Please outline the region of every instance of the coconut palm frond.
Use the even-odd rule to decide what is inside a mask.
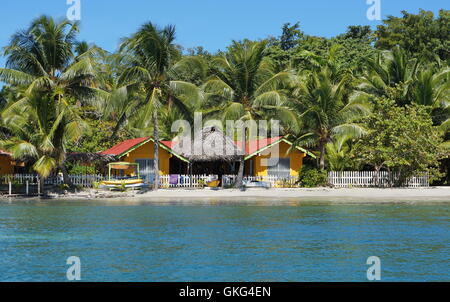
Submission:
[[[333,128],[332,131],[333,133],[338,135],[343,136],[354,138],[360,138],[364,136],[367,132],[367,129],[360,125],[352,123],[349,123],[345,124],[339,125]]]
[[[57,163],[55,159],[49,156],[45,155],[41,157],[34,163],[33,168],[35,169],[34,170],[38,172],[43,178],[47,178],[51,173],[57,166]]]
[[[35,77],[31,75],[21,71],[3,68],[0,68],[0,80],[12,85],[28,85],[32,83],[34,81]]]

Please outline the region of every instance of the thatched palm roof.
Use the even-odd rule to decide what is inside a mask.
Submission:
[[[200,133],[196,133],[190,142],[181,138],[180,138],[178,143],[173,146],[173,148],[176,152],[189,160],[189,161],[194,162],[228,161],[230,162],[239,160],[244,154],[244,153],[234,142],[231,138],[227,136],[220,130],[216,127],[212,126],[203,128]]]

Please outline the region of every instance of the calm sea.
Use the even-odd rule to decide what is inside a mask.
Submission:
[[[0,281],[66,281],[67,257],[76,255],[81,260],[81,281],[367,281],[366,272],[369,266],[365,262],[370,255],[381,258],[381,281],[450,281],[450,205],[416,205],[400,204],[378,205],[331,205],[289,201],[266,204],[262,202],[246,202],[238,205],[225,202],[182,204],[172,202],[155,205],[147,203],[58,201],[0,203]]]

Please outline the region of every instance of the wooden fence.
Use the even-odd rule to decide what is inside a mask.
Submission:
[[[380,171],[377,175],[376,171],[333,171],[328,173],[328,181],[332,186],[337,187],[391,187],[395,183],[398,178],[398,174],[385,171]],[[421,176],[416,176],[409,179],[402,184],[402,187],[429,187],[429,174],[425,174]]]

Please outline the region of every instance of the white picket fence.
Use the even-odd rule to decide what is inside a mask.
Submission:
[[[387,187],[391,186],[398,174],[382,171],[377,176],[375,171],[333,171],[328,173],[328,181],[330,185],[340,188],[347,187]],[[162,175],[160,178],[160,184],[161,188],[196,188],[205,186],[209,182],[218,179],[218,175]],[[244,181],[261,181],[270,183],[272,187],[295,187],[299,186],[297,177],[263,176],[244,176]],[[37,185],[39,181],[37,174],[15,174],[0,176],[0,184],[6,185],[10,183],[24,185],[28,182],[29,185]],[[106,178],[102,175],[69,175],[73,184],[79,186],[86,188],[92,188],[95,182],[100,182]],[[403,184],[403,187],[429,187],[429,178],[428,174],[423,174],[425,175],[412,177]],[[222,187],[231,187],[236,183],[237,175],[222,175]],[[45,185],[58,185],[63,184],[63,179],[61,175],[56,175],[50,177],[45,180]]]
[[[218,175],[161,175],[160,178],[160,188],[176,188],[191,187],[196,188],[205,186],[209,182],[218,179]]]
[[[160,175],[160,188],[197,188],[206,186],[208,182],[219,179],[218,175]],[[298,178],[294,177],[264,176],[244,176],[244,181],[262,181],[270,183],[272,187],[291,187],[297,184]],[[0,176],[0,184],[6,185],[10,182],[14,184],[26,185],[27,181],[29,185],[37,185],[39,181],[38,175],[34,174],[15,174],[13,175],[6,175]],[[69,175],[70,178],[73,184],[79,186],[86,188],[92,188],[95,182],[100,182],[106,178],[102,175]],[[238,175],[224,175],[222,178],[222,185],[225,187],[229,187],[234,186]],[[64,183],[62,175],[49,176],[45,181],[45,185],[59,185]]]
[[[266,176],[243,176],[243,182],[258,181],[270,183],[271,187],[276,187],[280,188],[285,187],[290,187],[297,186],[298,182],[298,177],[287,177],[279,176],[270,175]],[[237,175],[223,175],[223,186],[232,186],[236,183]]]
[[[328,181],[332,186],[337,187],[387,187],[391,186],[398,177],[398,173],[390,173],[386,171],[380,171],[377,176],[376,171],[332,171],[328,173]],[[409,179],[401,186],[403,187],[429,187],[429,174],[425,174],[421,176],[416,176]]]
[[[218,175],[192,175],[192,177],[189,175],[164,175],[160,177],[160,182],[161,188],[175,188],[192,187],[196,188],[205,186],[208,182],[219,179]],[[269,176],[244,176],[243,181],[262,181],[270,183],[272,187],[291,187],[295,185],[298,181],[298,177],[291,177]],[[237,175],[222,175],[222,187],[230,187],[235,185],[237,177]]]
[[[23,185],[27,183],[27,181],[29,185],[37,185],[39,181],[38,175],[34,174],[15,174],[11,175],[4,175],[0,176],[0,184],[9,184],[10,181],[14,184],[19,184]],[[106,178],[102,175],[69,175],[70,179],[74,185],[81,186],[87,188],[92,188],[94,183],[101,181]],[[45,182],[46,185],[59,185],[64,183],[63,179],[61,175],[54,175],[56,176],[51,176],[46,179]]]

